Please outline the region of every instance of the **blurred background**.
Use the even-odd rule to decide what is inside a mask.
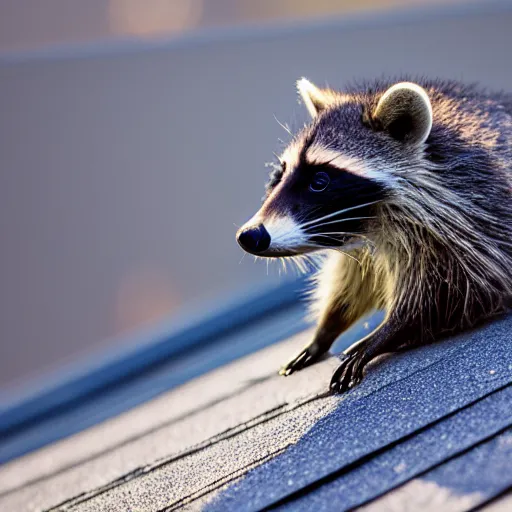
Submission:
[[[405,73],[433,75],[483,83],[493,88],[511,89],[512,8],[510,1],[413,0],[1,0],[0,9],[0,396],[4,397],[69,365],[136,342],[133,333],[146,333],[192,314],[199,318],[234,297],[244,297],[285,281],[277,265],[267,266],[241,254],[234,237],[237,228],[258,209],[267,171],[264,165],[289,137],[276,120],[296,128],[307,118],[295,95],[294,81],[304,75],[320,85],[338,87],[355,78]]]

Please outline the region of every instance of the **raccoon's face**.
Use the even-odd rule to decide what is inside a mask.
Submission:
[[[397,84],[379,95],[365,94],[350,96],[328,90],[321,90],[303,78],[298,84],[299,93],[313,118],[313,122],[298,134],[280,157],[280,165],[271,174],[262,208],[237,232],[237,241],[244,250],[255,255],[269,257],[293,256],[321,249],[364,243],[375,220],[378,206],[393,194],[394,169],[415,158],[429,134],[432,124],[432,111],[427,94],[419,86],[409,83]]]

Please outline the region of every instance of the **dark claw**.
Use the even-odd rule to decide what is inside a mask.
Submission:
[[[358,384],[362,378],[362,372],[364,365],[364,357],[357,352],[346,357],[341,363],[334,373],[331,380],[330,388],[333,393],[342,393],[347,391],[352,387]]]
[[[351,378],[351,366],[356,355],[350,355],[345,358],[338,367],[335,371],[331,379],[330,388],[333,393],[340,393],[345,391],[349,389]]]
[[[312,364],[321,358],[321,353],[318,351],[312,354],[311,347],[308,347],[304,349],[295,357],[279,370],[279,375],[287,376],[308,366]]]

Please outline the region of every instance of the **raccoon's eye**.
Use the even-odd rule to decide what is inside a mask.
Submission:
[[[308,188],[313,192],[321,192],[325,190],[328,186],[330,182],[330,177],[326,172],[320,171],[315,174]]]

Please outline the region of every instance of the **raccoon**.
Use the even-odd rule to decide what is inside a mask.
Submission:
[[[512,219],[511,200],[512,132],[512,94],[488,92],[482,88],[453,81],[407,78],[400,80],[379,80],[351,86],[341,91],[318,87],[304,78],[297,82],[298,92],[311,118],[279,157],[279,167],[271,173],[261,209],[237,232],[237,241],[244,250],[260,257],[293,257],[316,251],[326,251],[326,256],[316,277],[313,304],[318,326],[311,342],[279,371],[286,376],[320,360],[338,336],[369,311],[377,309],[385,311],[384,319],[378,328],[346,350],[329,386],[335,392],[343,392],[361,381],[366,364],[380,354],[430,342],[474,326],[506,311],[512,294]]]

